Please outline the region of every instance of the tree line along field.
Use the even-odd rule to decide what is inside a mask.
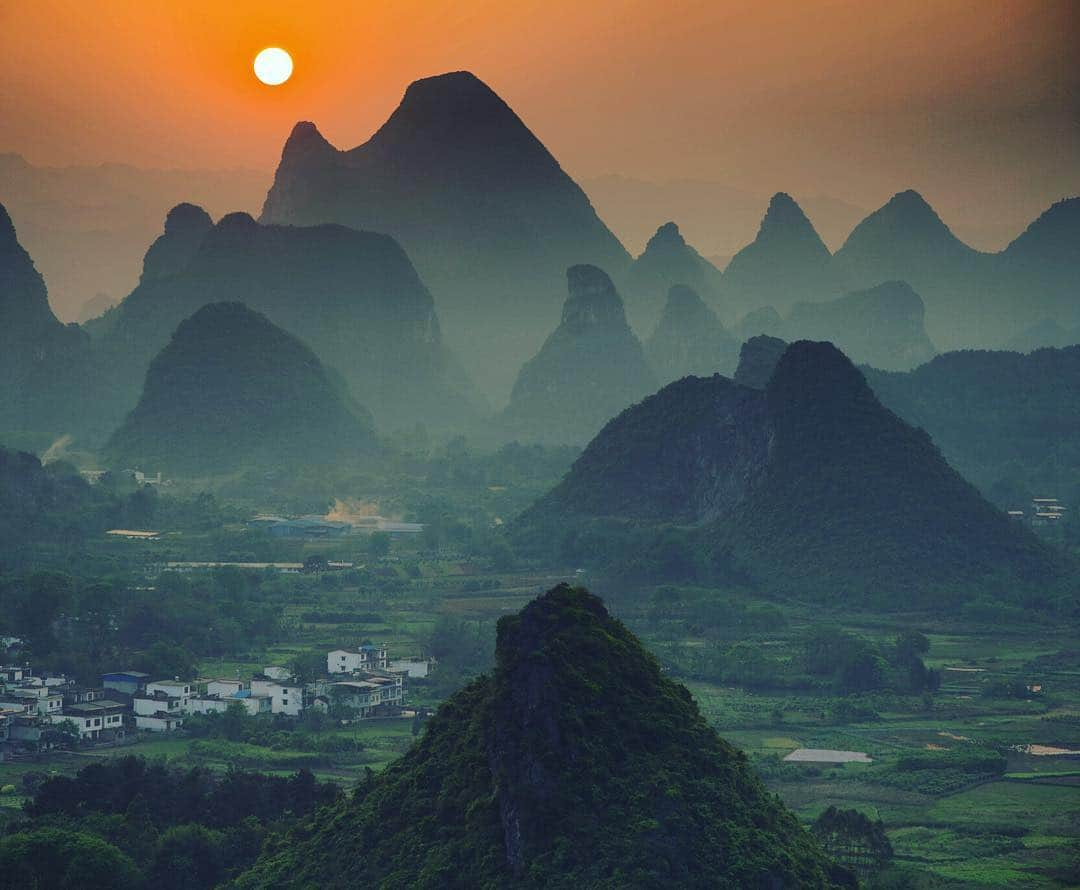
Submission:
[[[1075,876],[1080,839],[1080,759],[1034,756],[1009,749],[1033,744],[1080,749],[1080,658],[1068,630],[1030,623],[1003,628],[968,617],[893,616],[775,601],[742,591],[624,585],[570,572],[605,597],[616,615],[646,642],[670,676],[687,684],[709,722],[744,751],[770,787],[809,824],[829,806],[856,810],[883,821],[898,865],[918,873],[919,886],[1058,886]],[[440,664],[429,680],[410,683],[409,703],[432,709],[467,679],[490,666],[495,624],[566,575],[447,551],[440,555],[414,543],[395,542],[389,553],[372,554],[359,542],[250,542],[246,533],[215,530],[169,543],[107,542],[100,553],[152,575],[164,544],[181,557],[214,552],[220,558],[304,562],[311,557],[354,562],[357,570],[266,576],[267,607],[281,610],[275,638],[198,659],[199,677],[245,676],[267,664],[325,666],[326,650],[366,639],[387,644],[393,656],[434,655]],[[23,799],[21,777],[30,771],[69,774],[98,758],[128,753],[221,771],[236,766],[281,776],[308,768],[319,778],[349,787],[409,749],[417,729],[410,717],[319,728],[300,748],[296,736],[267,733],[230,739],[188,735],[139,741],[116,750],[51,755],[45,763],[0,763],[0,786],[15,785],[15,793],[0,795],[0,813],[10,818]],[[840,675],[807,675],[798,653],[822,626],[858,641],[884,678],[881,688],[848,689]],[[925,690],[889,688],[907,667],[895,662],[895,640],[920,637],[928,647],[917,659],[927,673]],[[865,751],[874,762],[841,765],[783,762],[796,747]]]

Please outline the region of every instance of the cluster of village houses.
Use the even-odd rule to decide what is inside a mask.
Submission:
[[[327,653],[327,676],[302,684],[284,667],[268,666],[249,680],[233,679],[157,679],[138,671],[125,670],[102,674],[99,686],[80,685],[71,678],[33,672],[29,666],[0,666],[0,759],[47,750],[57,742],[57,728],[64,726],[87,744],[115,744],[133,732],[170,732],[180,729],[189,715],[221,713],[236,705],[250,715],[282,715],[297,718],[307,709],[349,714],[350,720],[399,715],[406,702],[408,678],[426,678],[432,662],[418,657],[391,661],[386,646],[365,644],[352,649],[337,649]]]

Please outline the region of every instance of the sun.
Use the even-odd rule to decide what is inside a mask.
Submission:
[[[269,47],[262,50],[256,55],[253,66],[255,75],[262,83],[272,86],[277,86],[283,84],[291,77],[293,70],[293,62],[291,56],[283,49],[276,47]]]

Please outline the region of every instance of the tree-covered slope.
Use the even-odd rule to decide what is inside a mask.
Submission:
[[[741,753],[718,737],[702,718],[687,689],[662,677],[658,665],[633,635],[584,589],[560,585],[499,624],[496,668],[445,702],[411,751],[339,805],[322,810],[303,827],[267,850],[256,867],[237,881],[238,889],[377,886],[388,888],[666,888],[825,887],[844,880],[779,801],[766,792]]]
[[[619,415],[588,446],[560,484],[512,524],[511,533],[524,542],[580,529],[617,536],[620,524],[634,526],[690,526],[688,533],[711,565],[735,565],[761,585],[780,593],[895,603],[934,599],[944,603],[982,594],[1014,599],[1038,590],[1042,602],[1050,602],[1062,589],[1062,567],[1052,551],[987,501],[947,463],[926,433],[907,424],[880,403],[858,369],[832,344],[801,341],[787,347],[762,390],[721,379],[684,378]]]
[[[720,540],[728,540],[760,577],[794,593],[815,592],[821,595],[965,595],[979,591],[1031,588],[1056,576],[1053,558],[1035,538],[983,499],[974,487],[949,466],[926,433],[907,424],[880,403],[862,375],[840,351],[830,345],[803,341],[791,345],[781,358],[765,390],[772,437],[768,467],[755,491],[718,530]]]
[[[365,411],[350,402],[343,385],[336,381],[306,345],[239,302],[206,305],[179,326],[170,343],[151,363],[140,402],[108,442],[104,453],[112,465],[187,474],[218,474],[243,466],[272,465],[292,467],[354,461],[377,450],[371,422]]]

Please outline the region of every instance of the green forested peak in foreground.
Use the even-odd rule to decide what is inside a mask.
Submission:
[[[657,662],[595,596],[564,583],[499,622],[496,667],[445,702],[411,752],[340,804],[324,809],[282,841],[267,848],[258,864],[236,882],[240,888],[376,887],[565,888],[825,887],[848,883],[846,873],[834,867],[789,812],[762,788],[742,753],[720,739],[706,723],[686,688],[662,677]]]

